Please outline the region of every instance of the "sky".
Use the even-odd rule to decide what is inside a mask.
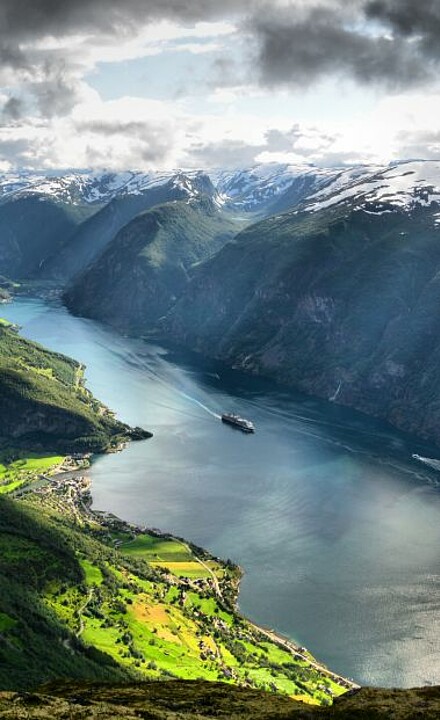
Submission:
[[[178,168],[235,168],[270,162],[286,162],[296,165],[341,166],[361,163],[383,164],[408,158],[440,158],[440,0],[155,0],[0,0],[0,171],[66,169],[154,170]]]

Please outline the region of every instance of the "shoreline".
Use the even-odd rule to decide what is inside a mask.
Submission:
[[[125,520],[110,512],[92,509],[93,499],[91,488],[92,483],[91,478],[87,476],[87,471],[90,467],[94,455],[88,454],[81,456],[67,457],[68,464],[72,466],[44,478],[47,483],[60,490],[67,480],[69,487],[69,493],[74,513],[78,516],[83,516],[85,520],[92,520],[108,531],[118,529],[131,534],[135,537],[146,534],[167,540],[174,540],[190,548],[196,558],[205,568],[209,569],[203,560],[216,560],[223,568],[227,566],[225,561],[204,548],[200,547],[186,539],[161,529],[138,525]],[[360,690],[361,685],[333,671],[314,657],[308,649],[295,643],[292,639],[283,635],[275,630],[256,623],[241,612],[238,601],[241,578],[245,572],[243,568],[233,563],[234,568],[238,575],[237,580],[233,587],[234,593],[232,603],[233,610],[257,632],[284,650],[288,651],[296,661],[303,661],[336,683],[347,692]],[[231,602],[224,597],[218,582],[210,570],[212,590],[219,600],[227,607]],[[126,443],[117,450],[122,452]],[[117,544],[114,549],[119,549]]]

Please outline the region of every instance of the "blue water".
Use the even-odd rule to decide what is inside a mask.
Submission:
[[[62,307],[39,300],[22,299],[1,308],[1,315],[23,326],[23,334],[87,363],[87,386],[125,421],[153,430],[154,439],[130,445],[123,453],[98,458],[92,468],[94,507],[111,511],[128,520],[174,532],[240,564],[245,570],[240,597],[240,608],[251,617],[299,641],[333,669],[362,683],[405,686],[440,682],[440,473],[411,458],[412,453],[440,459],[440,452],[358,414],[225,369],[192,356],[172,353],[138,340],[123,337],[94,322],[73,317]],[[257,425],[256,435],[245,435],[221,423],[217,416],[224,411],[238,411]]]

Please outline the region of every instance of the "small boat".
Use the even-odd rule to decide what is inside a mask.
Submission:
[[[221,417],[222,422],[233,426],[238,428],[246,433],[255,433],[255,428],[252,422],[243,418],[238,415],[230,413],[223,413]]]

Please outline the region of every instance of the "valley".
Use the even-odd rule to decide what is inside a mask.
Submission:
[[[3,308],[7,317],[23,326],[23,334],[61,352],[83,358],[88,386],[127,423],[152,429],[154,438],[145,443],[132,443],[121,453],[97,457],[89,471],[92,482],[93,509],[110,512],[136,525],[160,528],[162,532],[181,536],[221,557],[230,558],[245,570],[238,599],[242,613],[268,628],[273,628],[310,650],[331,669],[362,684],[411,686],[436,681],[438,617],[432,598],[438,566],[438,472],[412,457],[437,458],[435,448],[352,411],[302,396],[275,385],[184,354],[180,355],[135,339],[126,338],[90,320],[73,317],[57,304],[22,298]],[[255,421],[256,436],[246,436],[222,424],[214,415],[224,410],[236,410]],[[398,661],[390,663],[390,652]]]
[[[0,0],[0,720],[440,720],[440,2],[408,0],[226,0],[222,2],[179,0]]]
[[[236,602],[241,571],[230,561],[224,562],[182,539],[127,522],[110,513],[91,510],[90,480],[87,476],[91,451],[114,453],[129,441],[152,438],[148,431],[122,424],[83,386],[83,367],[67,356],[49,351],[19,335],[15,324],[3,319],[0,325],[2,352],[1,382],[8,383],[8,368],[20,368],[18,379],[11,370],[9,416],[2,404],[2,459],[0,485],[1,608],[0,613],[0,683],[4,690],[30,690],[39,684],[62,677],[86,680],[130,680],[174,678],[217,680],[285,694],[311,704],[331,704],[331,699],[353,686],[321,665],[306,651],[266,633],[239,614]],[[92,434],[81,436],[82,411],[100,439],[100,445]],[[13,416],[17,395],[22,416],[30,414],[24,431]],[[38,395],[39,385],[34,389],[33,376],[43,377],[44,394]],[[76,450],[71,456],[49,455],[49,450],[67,452],[67,446]],[[34,444],[41,452],[32,454],[23,449]],[[56,426],[50,414],[65,414]],[[6,445],[7,441],[24,445],[22,450]],[[15,432],[8,437],[8,423],[14,422]],[[2,390],[3,404],[9,396]],[[42,417],[44,430],[38,428]],[[74,437],[67,440],[68,430]]]
[[[439,515],[437,358],[440,344],[436,321],[440,179],[439,163],[417,161],[388,168],[360,167],[327,170],[270,165],[234,172],[125,173],[3,178],[0,183],[1,336],[0,409],[3,418],[0,475],[0,498],[5,525],[4,571],[10,604],[2,613],[5,646],[15,645],[25,630],[32,665],[23,673],[23,651],[13,652],[13,680],[4,675],[2,688],[25,690],[62,673],[80,681],[176,678],[225,682],[287,694],[304,702],[326,704],[349,687],[359,684],[406,687],[438,683],[438,612],[433,598],[438,584]],[[16,615],[11,610],[21,592],[14,573],[25,557],[28,577],[48,563],[42,582],[32,580]],[[237,412],[255,423],[256,435],[244,436],[219,422],[223,412]],[[88,457],[93,453],[91,468],[58,476],[67,455]],[[16,541],[24,553],[12,554],[9,535],[13,525],[29,529]],[[43,675],[41,631],[55,640]],[[48,538],[40,558],[35,538]],[[35,622],[23,621],[36,601]]]

